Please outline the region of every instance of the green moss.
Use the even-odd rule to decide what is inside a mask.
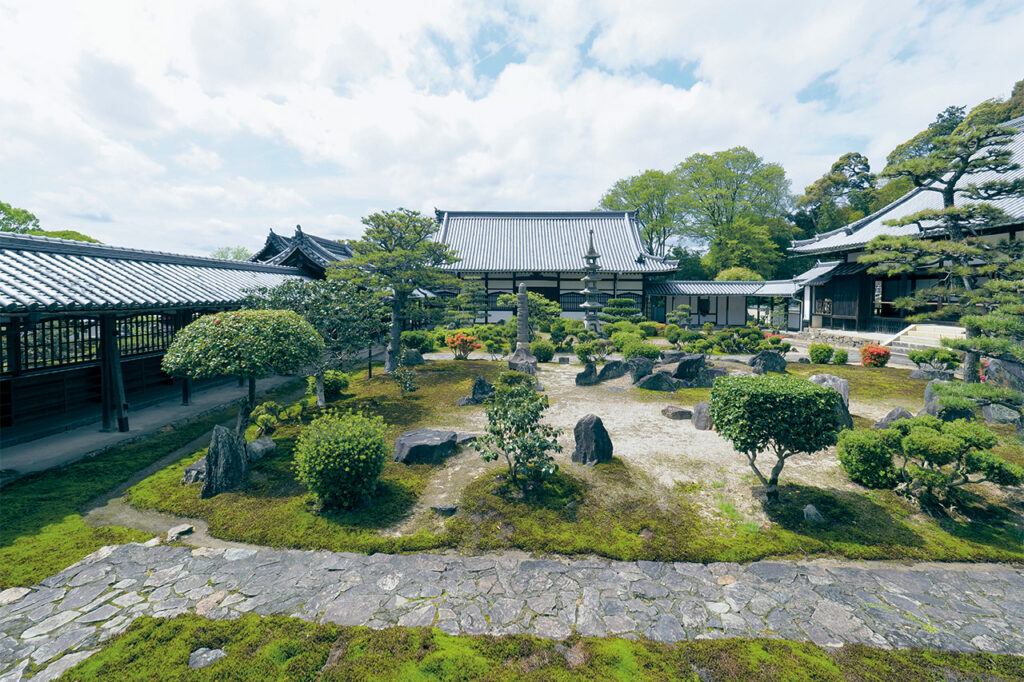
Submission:
[[[820,681],[881,682],[891,680],[1015,680],[1024,678],[1024,658],[1007,655],[951,653],[918,649],[891,651],[853,645],[828,651],[810,643],[766,639],[690,640],[671,645],[639,640],[570,637],[564,644],[528,636],[454,636],[430,629],[391,628],[383,630],[310,623],[287,617],[261,617],[251,614],[235,620],[209,621],[191,614],[170,620],[140,617],[128,630],[61,678],[85,681],[116,679],[147,680],[338,680],[535,681],[599,680],[646,681],[679,680]],[[187,668],[189,653],[200,647],[223,648],[228,655],[209,666],[195,671]],[[572,650],[575,667],[570,667],[565,652]]]
[[[228,408],[182,425],[164,428],[152,436],[110,449],[102,453],[65,466],[24,476],[4,486],[0,495],[0,588],[34,584],[105,545],[147,539],[151,535],[123,527],[92,528],[86,525],[80,515],[90,501],[124,483],[133,474],[211,430],[214,425],[231,419],[237,408]],[[295,390],[295,386],[290,383],[269,395],[268,400]]]
[[[883,404],[891,407],[902,406],[915,412],[923,406],[925,389],[929,381],[910,378],[911,369],[892,367],[876,368],[856,365],[830,366],[825,367],[798,363],[788,363],[787,371],[797,376],[808,377],[814,374],[828,373],[847,380],[850,385],[850,398],[855,401]]]

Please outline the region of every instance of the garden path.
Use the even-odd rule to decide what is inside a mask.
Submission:
[[[522,553],[469,556],[455,554],[369,555],[289,550],[130,545],[106,547],[32,588],[11,588],[0,593],[0,682],[20,679],[28,671],[34,680],[51,680],[96,651],[104,640],[122,631],[139,615],[170,616],[191,612],[210,618],[234,618],[246,613],[289,615],[312,621],[385,628],[393,626],[433,626],[450,633],[479,634],[525,633],[560,640],[575,631],[584,636],[644,637],[668,642],[692,638],[773,637],[810,641],[823,646],[859,643],[879,647],[925,647],[946,650],[1024,654],[1024,568],[1018,566],[817,561],[761,561],[747,565],[609,561],[595,558],[538,558]]]

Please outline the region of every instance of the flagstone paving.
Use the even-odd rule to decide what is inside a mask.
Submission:
[[[234,618],[246,613],[289,615],[312,621],[385,628],[392,626],[435,626],[448,633],[528,634],[559,639],[570,635],[643,637],[669,642],[691,638],[772,637],[811,641],[825,647],[857,642],[878,647],[925,647],[955,651],[1024,654],[1024,568],[997,564],[920,564],[910,566],[878,562],[766,561],[746,565],[608,561],[600,559],[538,559],[522,553],[470,556],[454,554],[378,555],[263,549],[218,549],[128,544],[101,550],[32,588],[12,588],[0,593],[0,681],[17,680],[34,671],[35,680],[51,680],[90,655],[139,615],[172,616],[192,612],[211,618]]]

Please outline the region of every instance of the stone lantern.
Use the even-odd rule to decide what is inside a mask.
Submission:
[[[598,313],[603,306],[597,299],[599,293],[597,288],[598,278],[597,274],[600,268],[597,264],[600,255],[595,249],[593,237],[593,228],[589,232],[589,246],[587,252],[582,256],[585,262],[584,273],[582,280],[584,287],[580,293],[585,297],[581,307],[584,311],[586,329],[600,335],[600,324],[598,320]]]

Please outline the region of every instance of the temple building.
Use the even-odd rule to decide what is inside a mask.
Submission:
[[[253,262],[301,269],[309,277],[319,279],[324,278],[327,267],[332,263],[346,260],[352,257],[351,249],[342,242],[306,234],[298,224],[292,237],[285,237],[277,234],[271,229],[262,249],[249,259]]]

